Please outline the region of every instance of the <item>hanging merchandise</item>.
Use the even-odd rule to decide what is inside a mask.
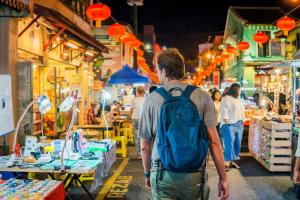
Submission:
[[[242,41],[237,44],[237,48],[241,51],[244,51],[250,48],[250,44],[246,41]]]
[[[101,21],[107,20],[111,15],[111,10],[107,5],[100,3],[96,4],[93,4],[88,7],[86,11],[86,14],[89,19],[92,20],[96,21],[96,28],[100,28],[101,26]]]
[[[262,48],[262,45],[267,42],[268,42],[269,38],[269,37],[266,33],[262,32],[258,32],[253,36],[253,40],[258,43],[260,48]]]
[[[289,31],[295,28],[296,24],[295,20],[292,18],[285,16],[281,18],[277,21],[276,25],[277,27],[278,28],[284,32],[284,36],[287,36],[288,35],[288,31]]]
[[[119,41],[120,37],[126,34],[126,28],[122,25],[118,24],[120,23],[116,23],[112,25],[107,29],[107,31],[109,36],[113,37],[116,41]]]

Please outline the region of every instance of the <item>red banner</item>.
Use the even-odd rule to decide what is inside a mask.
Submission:
[[[213,85],[217,87],[221,86],[220,85],[220,78],[221,80],[220,76],[220,72],[218,69],[217,71],[213,71]]]

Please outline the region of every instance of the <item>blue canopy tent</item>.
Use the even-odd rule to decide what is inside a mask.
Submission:
[[[123,68],[112,75],[111,76],[109,82],[107,83],[111,85],[114,84],[126,84],[143,83],[147,83],[149,82],[148,78],[140,75],[136,72],[128,65],[127,64],[123,66]]]

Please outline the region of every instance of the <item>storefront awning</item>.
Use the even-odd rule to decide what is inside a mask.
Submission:
[[[58,12],[42,6],[35,4],[34,7],[34,13],[38,15],[42,16],[46,18],[54,25],[60,28],[64,27],[66,32],[68,32],[74,36],[88,45],[92,47],[97,51],[108,53],[108,49],[109,50],[106,46],[99,42],[90,35],[83,30],[68,19]]]
[[[130,66],[126,65],[125,64],[122,69],[112,75],[111,76],[109,81],[108,84],[122,84],[147,83],[149,82],[148,78],[140,75],[131,68]]]

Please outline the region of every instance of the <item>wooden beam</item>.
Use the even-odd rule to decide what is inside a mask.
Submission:
[[[64,27],[50,39],[48,43],[44,44],[43,51],[44,51],[49,47],[52,42],[64,32],[66,28]]]
[[[21,37],[30,27],[31,26],[42,16],[39,15],[31,21],[18,35],[18,37]]]

